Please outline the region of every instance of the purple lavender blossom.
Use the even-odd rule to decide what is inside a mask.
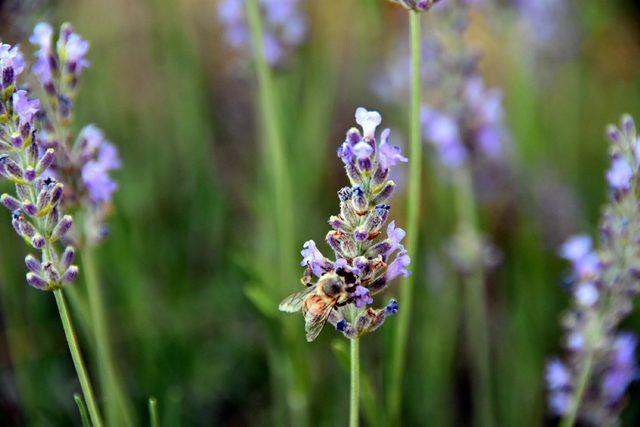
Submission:
[[[616,332],[619,325],[632,310],[634,297],[640,292],[640,286],[637,273],[640,267],[637,255],[640,245],[640,216],[637,209],[639,176],[637,166],[640,160],[636,153],[637,138],[635,126],[630,116],[624,116],[619,129],[610,127],[607,133],[611,141],[610,152],[612,167],[607,179],[614,190],[602,216],[600,240],[597,251],[588,235],[573,236],[561,248],[560,255],[571,262],[573,271],[571,287],[573,299],[572,307],[565,315],[563,321],[566,331],[565,346],[569,353],[562,372],[555,365],[553,381],[549,380],[548,370],[549,405],[553,412],[567,417],[564,421],[572,421],[576,418],[588,425],[617,425],[625,391],[636,376],[637,370],[635,358],[636,337],[631,334]]]
[[[615,339],[613,346],[613,351],[610,368],[604,377],[602,384],[603,393],[610,402],[614,403],[618,401],[623,395],[628,386],[636,376],[637,372],[637,366],[635,360],[635,350],[637,346],[637,339],[632,333],[621,333]]]
[[[354,303],[357,308],[361,308],[374,302],[373,297],[370,297],[370,291],[366,288],[362,286],[357,286],[353,294],[354,299]]]
[[[18,114],[19,120],[21,125],[27,124],[32,122],[34,115],[38,112],[39,108],[39,100],[35,99],[29,99],[26,90],[17,90],[13,95],[13,104],[15,112]]]
[[[383,290],[396,278],[409,275],[408,266],[411,259],[400,243],[406,233],[392,222],[386,227],[387,235],[385,239],[381,237],[390,209],[389,201],[396,184],[389,179],[390,169],[399,162],[407,161],[398,147],[392,146],[388,140],[390,133],[388,129],[382,132],[380,139],[376,139],[376,131],[382,120],[379,112],[358,108],[356,112],[356,121],[362,128],[362,132],[355,128],[349,130],[344,141],[338,150],[338,155],[344,164],[351,185],[339,190],[340,213],[330,217],[329,223],[333,229],[326,234],[326,241],[335,254],[335,261],[331,261],[322,254],[313,240],[306,241],[303,248],[301,265],[306,267],[302,280],[306,288],[303,302],[298,292],[280,303],[279,309],[286,312],[303,311],[308,342],[314,340],[320,331],[312,316],[307,315],[309,308],[319,299],[335,302],[326,319],[348,338],[353,339],[379,328],[387,317],[396,314],[398,309],[397,302],[393,301],[383,308],[375,309],[367,306],[374,302],[373,296]]]
[[[628,190],[630,186],[630,181],[633,176],[633,172],[631,168],[626,160],[622,158],[616,158],[612,163],[611,167],[607,173],[607,180],[612,189],[617,190]]]
[[[259,0],[260,7],[264,17],[264,50],[267,61],[271,66],[277,66],[285,63],[291,51],[302,44],[307,32],[307,22],[301,11],[301,0]],[[232,49],[250,51],[250,36],[245,16],[245,0],[221,0],[218,6],[218,16],[225,29],[227,42]]]
[[[117,188],[117,184],[113,181],[109,175],[110,172],[121,167],[121,163],[114,145],[103,139],[99,142],[99,148],[95,149],[96,154],[94,159],[88,161],[82,166],[81,173],[83,183],[87,189],[91,200],[96,205],[110,202],[113,194]],[[96,136],[96,133],[91,136]],[[93,141],[94,145],[97,142]]]
[[[15,83],[16,79],[23,71],[25,66],[23,57],[18,47],[19,46],[11,46],[7,44],[0,43],[0,88],[6,88]]]

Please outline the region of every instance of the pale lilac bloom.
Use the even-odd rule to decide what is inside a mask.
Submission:
[[[314,274],[318,277],[320,277],[329,270],[331,269],[331,264],[322,254],[317,248],[316,244],[313,240],[309,240],[303,245],[303,249],[301,252],[303,259],[300,264],[302,266],[309,266]]]
[[[387,251],[385,255],[387,257],[398,249],[402,250],[403,252],[404,248],[400,243],[404,238],[406,236],[406,232],[402,229],[395,226],[395,221],[393,221],[388,224],[387,229],[387,239],[391,241],[391,248]]]
[[[410,275],[410,271],[406,269],[410,263],[410,256],[405,252],[400,252],[396,258],[388,266],[385,278],[389,282],[400,276],[407,277]]]
[[[84,163],[81,170],[81,174],[83,182],[88,191],[91,201],[95,204],[107,203],[111,201],[112,194],[118,187],[109,174],[112,171],[121,167],[121,162],[116,147],[104,138],[102,131],[93,125],[89,125],[82,129],[80,136],[81,142],[85,145],[81,146],[80,160]]]
[[[628,190],[630,187],[630,181],[633,176],[633,172],[630,166],[626,160],[622,158],[617,158],[613,160],[612,165],[608,172],[606,176],[609,184],[613,189],[618,190]]]
[[[602,387],[604,393],[610,401],[617,402],[623,395],[627,387],[633,380],[637,372],[637,368],[635,360],[635,350],[637,343],[637,339],[633,334],[627,333],[621,333],[615,339],[613,349],[614,353],[612,356],[612,364],[605,376],[603,380]]]
[[[9,86],[15,83],[16,77],[23,72],[25,66],[23,57],[18,47],[18,46],[11,47],[10,45],[0,43],[0,88]]]
[[[391,131],[388,128],[383,130],[380,138],[381,142],[378,148],[379,152],[379,159],[378,159],[380,166],[384,169],[388,169],[394,166],[399,162],[406,162],[409,160],[403,156],[400,147],[388,143],[388,139]]]
[[[372,146],[367,142],[363,140],[353,146],[352,151],[358,160],[359,159],[369,158],[374,150]]]
[[[19,118],[21,124],[26,124],[31,122],[34,115],[38,112],[39,108],[39,100],[35,99],[29,100],[27,92],[24,90],[17,90],[13,95],[13,106]]]
[[[358,107],[355,114],[356,121],[361,127],[363,131],[363,136],[366,138],[375,138],[375,134],[376,128],[382,123],[382,118],[380,114],[376,111],[369,111],[362,107]]]
[[[458,125],[454,119],[446,115],[427,107],[423,107],[421,115],[422,124],[426,138],[436,147],[440,160],[445,167],[454,168],[461,166],[467,161],[467,151],[463,144]]]
[[[575,296],[578,303],[584,306],[589,307],[593,306],[597,302],[599,295],[599,293],[594,283],[590,282],[583,283],[577,284],[575,291]]]
[[[591,252],[592,248],[592,241],[591,237],[585,234],[571,236],[562,246],[559,254],[564,258],[572,262],[575,262],[583,258]]]
[[[89,49],[89,42],[85,40],[77,33],[71,33],[68,38],[65,45],[66,59],[70,65],[74,72],[79,72],[88,67],[90,63],[84,58]]]
[[[368,289],[362,286],[357,286],[356,289],[352,295],[354,298],[354,303],[357,308],[361,308],[369,304],[373,303],[373,298],[369,295],[370,293]]]
[[[553,390],[563,388],[570,386],[571,380],[571,374],[568,368],[558,358],[554,358],[547,364],[546,375],[545,377],[549,388]]]
[[[52,79],[52,73],[50,57],[53,55],[52,48],[53,29],[49,23],[41,22],[34,27],[33,34],[30,36],[29,41],[40,48],[35,52],[36,60],[32,67],[33,72],[42,84],[50,83]]]

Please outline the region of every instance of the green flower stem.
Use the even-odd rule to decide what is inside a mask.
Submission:
[[[148,403],[149,408],[150,426],[153,427],[159,427],[159,419],[157,405],[157,399],[152,397],[150,397]]]
[[[103,423],[98,408],[89,377],[87,373],[77,341],[74,329],[65,300],[63,292],[60,288],[53,291],[56,301],[62,324],[75,368],[88,409],[91,420],[94,427],[102,427]]]
[[[593,351],[589,351],[586,357],[579,375],[576,390],[573,396],[572,404],[569,410],[561,420],[560,427],[573,427],[575,424],[582,399],[591,374],[592,366],[593,368],[594,355]]]
[[[258,0],[247,0],[245,4],[254,53],[255,63],[258,80],[258,94],[266,154],[270,183],[273,194],[275,235],[277,238],[278,280],[274,280],[275,286],[274,292],[284,294],[295,275],[292,269],[295,263],[293,258],[294,248],[294,222],[291,192],[283,142],[278,114],[279,104],[277,100],[272,76],[264,51],[264,35]],[[306,377],[301,373],[308,372],[305,352],[299,345],[300,335],[291,323],[284,323],[282,329],[283,345],[292,363],[285,376],[288,383],[286,400],[287,400],[292,425],[303,426],[308,424],[308,389]],[[278,373],[279,367],[271,366],[272,373]]]
[[[104,398],[107,421],[111,424],[126,426],[134,426],[132,411],[124,394],[121,383],[116,371],[110,344],[106,313],[104,307],[94,255],[94,249],[86,244],[82,249],[81,257],[87,292],[87,299],[89,304],[92,330],[95,343],[95,355],[97,363],[101,387]]]
[[[409,254],[414,255],[418,240],[422,173],[422,148],[420,119],[421,97],[421,14],[410,10],[409,15],[410,24],[411,68],[412,88],[410,122],[410,144],[407,219],[407,241],[406,248]],[[402,381],[405,362],[408,333],[412,308],[413,274],[400,285],[400,303],[402,307],[398,314],[393,346],[391,351],[388,405],[388,416],[392,425],[399,425],[400,404],[402,397]]]
[[[349,340],[351,349],[350,354],[350,366],[351,364],[350,373],[351,377],[350,404],[350,410],[349,427],[358,427],[359,423],[359,411],[360,389],[360,375],[359,352],[359,338]]]
[[[494,425],[493,405],[491,379],[489,336],[484,285],[484,275],[482,261],[480,253],[481,249],[480,237],[478,231],[478,222],[474,197],[471,170],[464,166],[456,174],[456,196],[459,231],[464,239],[468,239],[475,253],[471,254],[475,258],[470,267],[470,271],[465,272],[462,279],[463,285],[464,303],[466,310],[466,326],[467,340],[472,361],[472,388],[474,400],[475,426],[490,427]]]

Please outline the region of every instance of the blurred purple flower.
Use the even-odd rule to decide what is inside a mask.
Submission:
[[[387,127],[381,134],[381,142],[379,146],[379,164],[382,169],[388,169],[394,166],[399,162],[406,162],[409,160],[402,155],[400,147],[388,143],[388,139],[391,131]]]
[[[289,53],[303,42],[307,32],[307,24],[306,19],[300,10],[301,6],[301,0],[259,0],[260,7],[264,17],[264,50],[267,61],[271,66],[276,66],[286,62]],[[218,6],[218,16],[225,29],[227,42],[235,50],[250,50],[250,36],[245,17],[245,5],[244,0],[221,0]]]
[[[40,105],[39,100],[35,99],[30,100],[26,91],[24,90],[17,90],[13,95],[13,106],[15,111],[18,115],[21,126],[28,123],[31,123],[34,116],[38,111]]]
[[[608,182],[612,189],[617,190],[628,190],[630,187],[630,181],[633,175],[633,171],[626,160],[622,158],[617,158],[613,160],[612,165],[607,174],[607,178]]]

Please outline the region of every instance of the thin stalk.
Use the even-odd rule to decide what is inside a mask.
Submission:
[[[409,254],[414,255],[418,240],[421,193],[422,163],[422,148],[420,119],[421,97],[421,14],[410,10],[409,15],[410,24],[411,68],[412,85],[410,110],[410,149],[408,193],[407,208],[407,243],[406,248]],[[388,406],[389,421],[394,425],[399,425],[400,404],[402,397],[402,381],[405,362],[408,333],[412,307],[413,279],[413,274],[400,285],[400,301],[402,308],[398,314],[393,346],[391,352]]]
[[[351,367],[350,371],[351,379],[350,402],[350,416],[349,427],[358,427],[359,423],[360,378],[359,347],[359,338],[349,340],[351,341],[350,347],[351,347],[350,353]]]
[[[72,322],[62,290],[58,289],[53,291],[56,301],[62,324],[75,368],[88,409],[91,420],[94,427],[102,427],[103,423],[96,401],[88,374],[82,358],[76,337],[75,331]]]
[[[560,427],[573,427],[575,424],[580,406],[591,372],[593,364],[594,354],[591,350],[587,355],[585,362],[580,373],[576,390],[571,407],[565,415],[560,423]]]
[[[74,394],[74,399],[78,408],[81,419],[82,425],[84,427],[91,427],[91,423],[85,406],[81,396],[77,393]]]
[[[467,340],[472,357],[472,390],[474,399],[475,425],[481,427],[490,427],[495,425],[493,411],[489,341],[489,336],[484,285],[484,275],[482,261],[478,259],[473,262],[470,270],[464,274],[462,279],[465,299]],[[457,212],[460,230],[476,244],[479,238],[476,208],[474,199],[471,172],[468,167],[463,166],[456,174],[457,186]],[[473,255],[479,257],[479,253]]]
[[[246,12],[251,35],[258,81],[258,94],[262,125],[264,132],[264,140],[270,183],[273,193],[275,235],[277,239],[278,279],[274,292],[284,294],[294,278],[292,269],[295,262],[293,258],[294,244],[294,219],[288,168],[285,159],[285,151],[278,113],[279,105],[274,88],[273,78],[264,51],[264,33],[258,0],[245,0]],[[306,357],[298,343],[300,334],[286,322],[282,327],[283,345],[292,363],[285,377],[289,385],[286,397],[292,424],[300,426],[308,425],[308,395],[306,383]],[[271,366],[272,372],[278,372],[278,367]]]
[[[157,405],[157,399],[152,397],[151,396],[148,403],[149,407],[150,427],[159,427],[159,419]]]
[[[87,299],[89,304],[91,321],[95,343],[95,352],[101,387],[104,398],[108,424],[134,426],[132,413],[123,391],[122,386],[116,371],[111,349],[105,310],[98,277],[93,248],[87,245],[83,248],[81,257],[87,292]]]

